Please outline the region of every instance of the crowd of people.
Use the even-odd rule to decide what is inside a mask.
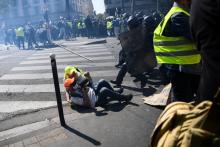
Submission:
[[[31,49],[34,47],[38,47],[40,42],[44,45],[51,43],[52,40],[58,40],[62,39],[69,40],[74,39],[77,37],[100,38],[98,37],[114,37],[114,36],[118,37],[119,33],[126,30],[126,23],[127,15],[117,17],[97,18],[90,16],[85,17],[87,18],[77,19],[67,19],[64,17],[60,16],[59,20],[46,22],[47,21],[41,21],[37,24],[32,24],[29,22],[23,25],[9,26],[5,26],[7,25],[2,26],[0,30],[2,34],[1,42],[4,42],[5,45],[17,45],[19,49],[25,48],[24,42],[27,42],[27,49]]]
[[[208,99],[212,99],[218,91],[219,85],[219,79],[214,72],[219,72],[219,67],[214,63],[218,59],[207,59],[207,55],[202,52],[201,54],[200,50],[203,50],[203,44],[198,38],[197,33],[200,33],[196,30],[198,26],[195,26],[196,21],[192,18],[190,16],[190,8],[191,2],[187,0],[174,0],[174,3],[172,7],[163,19],[158,13],[144,19],[144,15],[139,13],[135,16],[126,17],[125,15],[121,21],[120,18],[107,19],[106,23],[107,35],[112,37],[113,33],[116,37],[124,30],[132,31],[133,27],[137,27],[139,24],[143,24],[144,21],[152,25],[154,31],[147,30],[151,39],[148,43],[149,45],[150,43],[155,54],[155,58],[160,67],[160,71],[165,77],[164,84],[169,83],[173,84],[172,85],[171,93],[170,97],[172,102],[178,101],[189,102],[203,100]],[[111,80],[110,82],[117,85],[119,87],[121,86],[123,79],[125,75],[128,71],[128,67],[127,62],[122,55],[122,58],[120,55],[119,63],[115,66],[120,68],[119,72],[117,76],[116,80]],[[141,74],[135,76],[139,80],[143,80],[145,75]],[[216,80],[211,81],[207,78],[213,79],[212,77],[208,77],[208,75],[213,75]],[[206,65],[208,63],[213,65],[213,69]],[[206,88],[206,84],[213,88],[209,90]],[[191,34],[190,28],[191,26],[193,30],[195,33]],[[192,36],[194,36],[197,41],[196,43]],[[190,18],[191,18],[192,25],[190,26],[190,22]],[[120,54],[125,54],[122,48],[122,52]],[[204,72],[204,68],[208,70]],[[210,60],[214,62],[209,63]],[[217,36],[213,41],[218,38]],[[207,41],[209,39],[206,37]],[[145,86],[143,84],[142,88]],[[203,59],[205,56],[205,60]]]

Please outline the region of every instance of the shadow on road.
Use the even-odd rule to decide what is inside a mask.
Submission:
[[[82,133],[77,130],[74,129],[67,125],[65,125],[64,128],[71,132],[72,133],[73,133],[86,140],[97,146],[101,145],[101,142],[98,141]]]
[[[119,112],[123,110],[127,105],[130,105],[138,107],[139,105],[135,103],[131,102],[124,102],[110,101],[104,108],[103,106],[103,110],[93,109],[85,107],[74,105],[75,106],[71,106],[71,109],[78,112],[79,113],[90,113],[94,112],[96,116],[104,116],[108,114],[107,112],[110,111],[115,112]]]

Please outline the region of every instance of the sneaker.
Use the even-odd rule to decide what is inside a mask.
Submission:
[[[141,88],[144,88],[146,86],[147,82],[148,81],[141,81]]]
[[[110,80],[111,83],[116,85],[120,87],[121,85],[121,83],[116,82],[118,81]]]
[[[126,102],[130,102],[132,100],[133,96],[132,94],[127,94],[129,95],[124,95],[124,98]]]
[[[121,68],[123,66],[119,64],[118,64],[114,66],[117,68]]]
[[[123,93],[124,90],[121,86],[119,89],[115,90],[114,91],[120,94]]]
[[[137,78],[133,80],[133,82],[137,82],[141,80]]]

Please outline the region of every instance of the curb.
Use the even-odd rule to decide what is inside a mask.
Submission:
[[[101,39],[103,40],[99,40],[87,43],[83,44],[86,45],[99,44],[107,43],[106,39]]]

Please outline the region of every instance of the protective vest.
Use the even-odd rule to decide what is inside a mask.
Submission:
[[[170,37],[164,36],[162,35],[169,19],[170,19],[173,14],[177,13],[182,12],[189,16],[190,16],[190,14],[179,7],[172,7],[170,11],[167,14],[164,19],[157,27],[154,32],[154,36],[153,40],[154,44],[154,49],[156,56],[157,61],[158,63],[177,64],[181,65],[188,64],[195,64],[200,62],[201,58],[200,54],[199,53],[196,49],[196,47],[194,43],[186,38],[182,36],[176,37]]]
[[[86,27],[85,23],[83,21],[82,26],[82,28],[85,29]]]
[[[65,71],[64,76],[65,80],[66,79],[70,77],[68,75],[72,73],[71,71],[75,71],[73,72],[77,73],[77,75],[78,77],[83,76],[84,78],[84,74],[85,72],[84,71],[75,66],[68,66],[68,69]]]
[[[71,21],[67,21],[67,25],[71,28],[72,28],[72,22]]]
[[[112,29],[112,21],[107,21],[107,29]]]
[[[78,29],[82,29],[82,26],[80,22],[79,21],[77,25]]]
[[[18,27],[20,28],[15,29],[16,36],[24,37],[24,28],[22,27]]]

